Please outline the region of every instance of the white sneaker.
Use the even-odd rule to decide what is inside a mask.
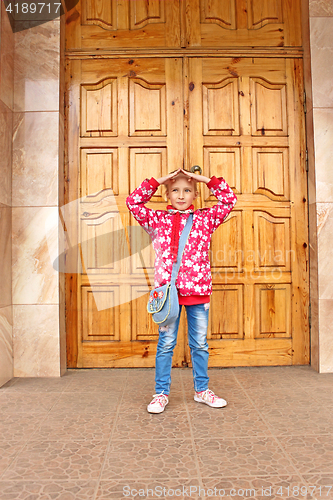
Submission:
[[[160,413],[164,411],[165,407],[168,403],[168,396],[164,394],[157,394],[153,395],[153,398],[150,403],[147,407],[147,411],[150,413]]]
[[[204,403],[211,407],[219,408],[223,407],[227,405],[227,403],[224,399],[220,398],[214,394],[214,392],[208,389],[207,390],[199,392],[195,392],[194,399],[197,403],[198,402]]]

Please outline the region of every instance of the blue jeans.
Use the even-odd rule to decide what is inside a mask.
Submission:
[[[209,304],[198,304],[194,305],[185,305],[186,310],[188,327],[188,340],[191,353],[194,387],[196,392],[205,391],[208,387],[209,378],[207,374],[209,352],[208,354],[207,332],[209,308]],[[170,394],[171,376],[171,371],[173,351],[177,341],[177,336],[182,306],[180,304],[178,317],[175,322],[165,327],[159,327],[159,337],[156,354],[155,385],[155,394],[163,393]]]

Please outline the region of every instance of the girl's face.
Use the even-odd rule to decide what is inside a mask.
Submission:
[[[195,189],[195,183],[191,180],[189,181],[185,176],[179,175],[173,180],[169,181],[166,194],[173,208],[180,210],[185,210],[189,208],[197,197],[198,193]]]

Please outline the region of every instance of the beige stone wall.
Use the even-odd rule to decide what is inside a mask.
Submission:
[[[1,271],[0,294],[0,387],[13,377],[12,319],[11,272],[11,178],[13,121],[13,105],[14,83],[13,73],[14,59],[14,38],[5,8],[5,4],[1,1],[0,6],[0,153],[0,255]]]
[[[63,172],[61,136],[63,128],[63,118],[59,110],[63,110],[63,103],[60,94],[60,18],[38,26],[32,22],[21,22],[20,31],[15,32],[14,96],[12,188],[12,286],[14,353],[14,376],[20,377],[33,376],[59,376],[61,372],[61,362],[59,308],[59,275],[52,265],[51,257],[58,253],[58,235],[54,230],[51,238],[47,238],[47,227],[58,220],[59,192],[58,175]]]
[[[333,169],[332,165],[333,149],[333,0],[309,0],[309,35],[307,41],[305,62],[308,66],[306,71],[307,109],[307,125],[309,156],[309,180],[310,268],[312,331],[312,365],[320,372],[333,372],[333,261],[332,257],[333,239]],[[311,60],[311,74],[309,66],[309,55]]]

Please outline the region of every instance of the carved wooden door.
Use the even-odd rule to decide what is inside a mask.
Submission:
[[[67,14],[66,47],[66,205],[62,211],[67,244],[66,265],[66,318],[68,367],[154,366],[158,330],[146,312],[147,292],[153,281],[154,256],[149,238],[129,214],[125,204],[126,196],[146,177],[158,177],[179,166],[201,165],[206,176],[223,175],[238,196],[238,203],[226,221],[213,236],[211,250],[213,285],[209,326],[210,366],[270,365],[309,363],[308,305],[307,201],[304,145],[303,94],[299,2],[286,0],[149,0],[123,1],[82,0]],[[183,317],[173,360],[174,367],[190,362]],[[197,207],[209,206],[217,202],[203,185]],[[165,198],[161,186],[147,206],[165,209]]]
[[[154,278],[154,254],[149,237],[129,213],[125,203],[126,197],[145,178],[160,177],[176,166],[183,165],[183,115],[182,58],[142,58],[133,59],[123,58],[70,61],[67,72],[70,82],[68,99],[70,112],[68,121],[71,129],[69,136],[77,140],[69,140],[68,151],[73,176],[69,185],[69,202],[79,199],[75,210],[71,213],[73,224],[67,224],[67,232],[73,248],[78,248],[77,256],[82,265],[70,286],[72,295],[76,294],[76,306],[67,312],[77,329],[76,351],[72,353],[74,365],[86,367],[101,366],[153,366],[158,330],[146,312],[147,294]],[[160,187],[148,205],[155,209],[165,207],[162,187]],[[174,356],[183,359],[184,348],[181,339]]]
[[[211,247],[211,261],[213,281],[213,292],[210,309],[209,346],[210,344],[210,366],[258,365],[306,363],[308,359],[307,298],[307,221],[304,128],[301,99],[303,86],[301,61],[297,59],[239,58],[190,58],[188,74],[189,164],[203,165],[203,174],[209,177],[223,175],[239,198],[235,208],[213,236]],[[201,200],[202,206],[210,206],[217,201],[205,187]]]

